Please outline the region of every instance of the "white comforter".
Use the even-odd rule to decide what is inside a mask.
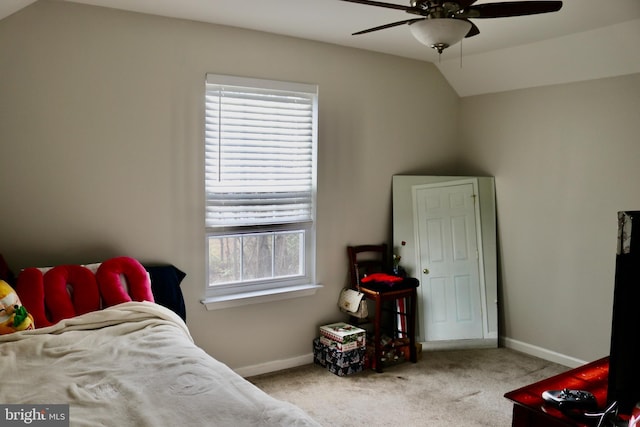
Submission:
[[[0,403],[69,404],[71,426],[188,426],[318,426],[316,422],[295,406],[272,398],[194,345],[185,323],[172,312],[156,304],[131,302],[62,321],[50,327],[0,336]]]

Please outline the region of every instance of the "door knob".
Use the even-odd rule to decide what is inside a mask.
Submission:
[[[426,268],[423,269],[423,274],[429,274],[429,270]]]

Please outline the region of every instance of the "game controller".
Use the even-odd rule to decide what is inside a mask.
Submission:
[[[597,409],[597,402],[595,397],[591,392],[580,390],[575,390],[566,388],[562,390],[550,390],[542,392],[542,398],[546,401],[564,410],[578,409],[593,410]]]

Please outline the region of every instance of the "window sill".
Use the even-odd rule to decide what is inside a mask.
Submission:
[[[310,285],[291,286],[280,288],[274,288],[266,290],[238,293],[206,298],[200,301],[205,306],[208,311],[241,306],[252,304],[277,301],[294,298],[314,295],[318,289],[324,287],[319,284],[308,284]]]

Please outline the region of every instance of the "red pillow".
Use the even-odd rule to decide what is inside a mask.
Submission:
[[[20,272],[17,280],[16,291],[22,303],[33,317],[36,329],[52,325],[52,323],[46,315],[43,276],[42,270],[35,268],[26,268]]]
[[[100,308],[100,296],[96,279],[92,272],[83,266],[77,265],[64,265],[62,266],[57,266],[48,271],[44,275],[44,287],[45,305],[49,313],[54,324],[61,320],[101,309]]]
[[[103,262],[98,269],[96,273],[96,277],[103,300],[104,306],[111,306],[125,302],[132,301],[148,301],[155,302],[151,289],[150,279],[148,273],[136,259],[128,257],[116,257]],[[121,279],[122,275],[126,280],[126,285]]]
[[[98,268],[95,274],[88,268],[78,265],[65,265],[52,268],[43,274],[40,268],[25,268],[18,276],[16,291],[22,303],[33,317],[36,328],[45,327],[64,319],[128,301],[149,301],[154,302],[149,275],[145,269],[137,260],[127,257],[118,257],[103,262]]]

